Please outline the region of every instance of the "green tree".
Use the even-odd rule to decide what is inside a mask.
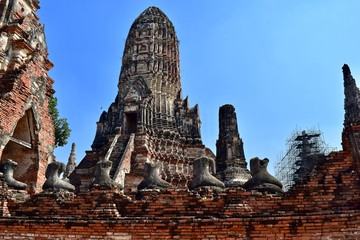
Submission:
[[[50,98],[49,105],[49,111],[50,115],[51,115],[55,130],[55,147],[63,146],[67,144],[68,143],[68,139],[70,135],[71,130],[68,123],[66,118],[59,118],[59,112],[57,108],[57,98],[53,96]]]

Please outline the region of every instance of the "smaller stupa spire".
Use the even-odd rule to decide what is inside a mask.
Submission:
[[[342,68],[344,76],[352,75],[351,74],[351,72],[349,66],[346,64],[344,64]]]
[[[226,185],[231,186],[235,186],[244,184],[247,180],[251,178],[250,172],[248,171],[243,147],[243,142],[239,135],[238,129],[237,120],[235,109],[231,104],[227,104],[220,107],[219,112],[219,137],[216,143],[217,152],[216,155],[216,166],[218,175],[220,179],[224,181]]]
[[[344,125],[350,125],[356,123],[360,123],[360,93],[359,89],[356,85],[356,82],[351,73],[349,66],[346,63],[342,68],[343,71],[344,87],[345,98],[344,105],[345,112]]]
[[[66,164],[66,169],[64,173],[64,178],[68,178],[72,172],[73,172],[76,167],[76,147],[75,143],[72,143],[71,153],[70,154],[67,165]]]

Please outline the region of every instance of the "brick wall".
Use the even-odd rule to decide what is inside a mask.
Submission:
[[[358,239],[360,235],[358,226],[359,222],[359,213],[351,213],[347,214],[317,215],[308,216],[276,217],[269,218],[257,217],[248,218],[208,219],[210,218],[201,219],[181,217],[175,218],[149,219],[136,219],[132,218],[116,220],[71,220],[56,219],[50,220],[43,219],[37,220],[28,220],[13,218],[4,221],[0,219],[1,228],[0,236],[5,238],[12,239],[16,236],[17,239],[170,239],[275,239]]]
[[[150,190],[143,193],[143,200],[135,200],[134,193],[124,194],[115,189],[107,188],[96,188],[89,192],[76,195],[65,191],[57,192],[46,191],[32,196],[24,202],[13,200],[4,201],[11,216],[0,218],[0,236],[11,238],[15,236],[25,239],[65,238],[70,239],[96,238],[103,239],[142,239],[146,238],[157,239],[173,238],[186,239],[254,239],[360,239],[360,187],[358,170],[354,162],[350,151],[332,152],[324,161],[319,164],[314,173],[302,182],[298,183],[282,197],[261,193],[255,191],[247,192],[241,188],[230,188],[219,194],[214,194],[211,188],[205,187],[190,191],[186,189]],[[0,191],[3,195],[8,191],[4,186]]]

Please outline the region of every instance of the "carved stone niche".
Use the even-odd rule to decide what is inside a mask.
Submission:
[[[189,184],[189,189],[193,190],[198,187],[212,187],[217,191],[222,191],[222,189],[226,187],[225,186],[223,182],[222,182],[212,175],[216,173],[215,166],[215,161],[214,159],[203,156],[194,160],[193,164],[193,168],[194,178]]]
[[[43,190],[53,190],[57,191],[64,190],[73,191],[76,189],[73,185],[66,181],[62,179],[60,175],[65,171],[65,164],[61,162],[53,162],[48,164],[45,175],[46,176],[46,180],[43,186]]]
[[[26,184],[15,179],[14,178],[14,172],[18,164],[14,161],[10,159],[6,159],[4,163],[0,165],[0,170],[3,174],[4,176],[4,180],[8,187],[11,188],[22,190],[24,190],[27,188],[27,184]]]
[[[256,190],[262,192],[266,192],[281,195],[283,194],[282,185],[282,183],[274,177],[268,173],[267,168],[268,162],[269,164],[269,159],[266,158],[262,160],[257,157],[250,159],[250,170],[252,177],[252,178],[247,181],[244,185],[243,187],[247,190]]]

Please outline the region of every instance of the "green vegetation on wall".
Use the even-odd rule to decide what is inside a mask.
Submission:
[[[68,139],[70,135],[71,130],[68,123],[66,118],[59,118],[59,112],[57,108],[57,98],[53,96],[50,98],[49,105],[49,111],[50,115],[51,115],[55,130],[55,147],[63,146],[67,144],[68,143]]]

